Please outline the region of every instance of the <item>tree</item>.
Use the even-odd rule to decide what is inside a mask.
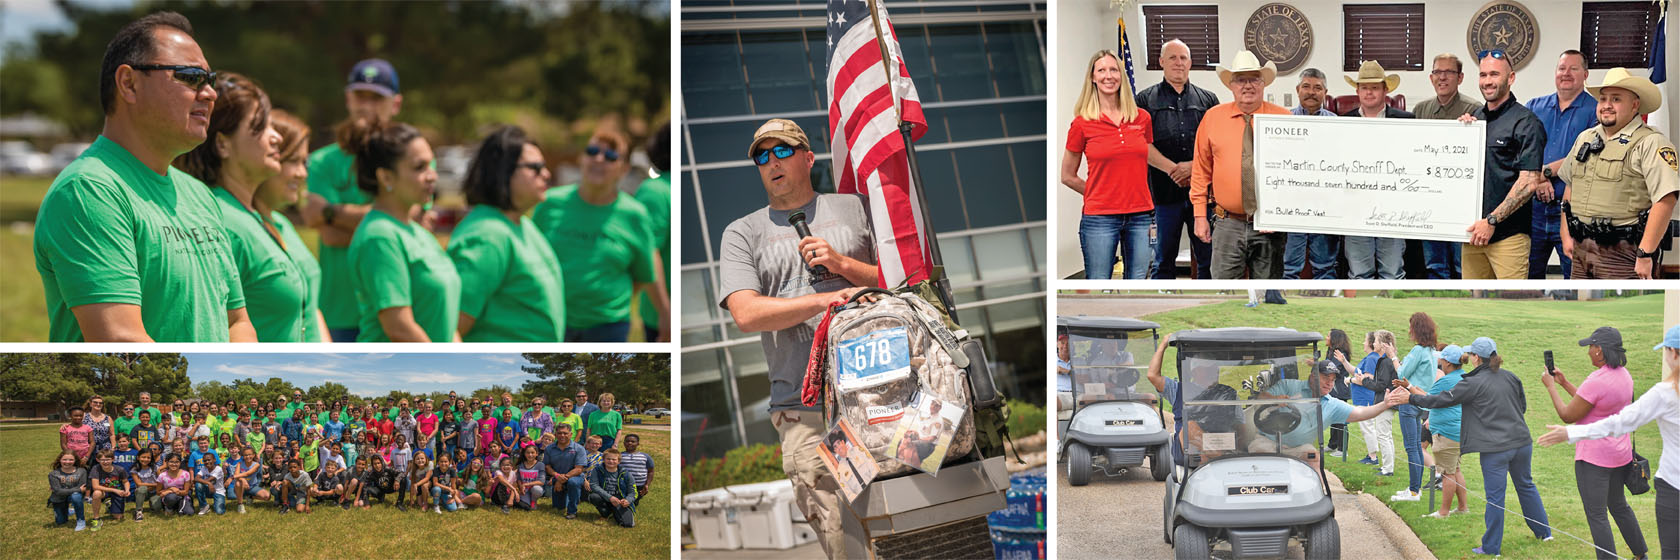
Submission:
[[[304,392],[310,402],[321,402],[330,405],[335,402],[350,402],[353,398],[346,385],[331,381],[312,387]]]
[[[187,374],[187,360],[178,354],[111,353],[107,354],[66,353],[62,354],[7,354],[0,362],[0,396],[8,400],[56,402],[61,409],[83,404],[94,395],[102,396],[111,408],[119,407],[126,402],[135,402],[140,392],[150,392],[155,403],[191,396],[191,386]]]
[[[603,393],[613,393],[618,402],[639,406],[654,403],[668,403],[670,399],[670,358],[668,354],[575,353],[571,354],[524,354],[526,360],[537,365],[521,367],[524,371],[535,376],[539,379],[525,382],[521,393],[527,397],[540,395],[555,403],[581,389],[593,396]]]
[[[496,384],[489,387],[474,389],[469,398],[474,401],[480,401],[486,398],[490,399],[497,403],[501,403],[501,395],[504,393],[514,393],[513,389],[504,385]]]

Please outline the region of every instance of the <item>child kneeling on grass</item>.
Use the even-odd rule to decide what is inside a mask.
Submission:
[[[620,454],[618,450],[609,448],[604,453],[602,464],[591,472],[589,479],[590,490],[587,501],[595,506],[602,517],[610,519],[627,528],[634,526],[634,511],[639,499],[635,482],[629,474],[619,468]]]
[[[314,487],[309,489],[308,496],[313,499],[316,504],[325,504],[332,505],[341,503],[341,499],[344,494],[344,475],[337,462],[329,461],[321,464],[321,474],[314,478]]]
[[[309,489],[314,486],[314,481],[307,471],[303,470],[303,460],[299,458],[294,458],[289,461],[290,471],[284,478],[281,494],[281,501],[283,505],[279,513],[284,514],[292,510],[308,514],[311,510],[307,499]]]

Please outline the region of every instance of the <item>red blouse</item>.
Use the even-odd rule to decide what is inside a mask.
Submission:
[[[1102,115],[1098,121],[1076,117],[1068,130],[1066,149],[1071,152],[1083,154],[1086,161],[1087,177],[1082,214],[1088,215],[1122,214],[1149,211],[1154,208],[1148,184],[1148,147],[1153,141],[1151,118],[1147,111],[1139,109],[1136,117],[1131,123],[1117,124]]]

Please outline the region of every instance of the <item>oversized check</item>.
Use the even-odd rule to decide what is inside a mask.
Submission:
[[[1468,227],[1483,216],[1482,202],[1485,120],[1469,125],[1452,120],[1385,119],[1282,115],[1256,115],[1254,121],[1254,157],[1257,211],[1254,226],[1258,230],[1419,239],[1461,242],[1469,241]]]

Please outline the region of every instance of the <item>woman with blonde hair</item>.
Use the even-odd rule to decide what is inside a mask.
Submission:
[[[1154,132],[1149,113],[1137,107],[1132,87],[1115,52],[1104,49],[1094,54],[1088,64],[1073,120],[1069,127],[1061,169],[1061,183],[1084,197],[1079,229],[1086,279],[1107,279],[1112,277],[1117,248],[1124,263],[1124,274],[1127,279],[1143,279],[1149,276],[1157,243],[1153,204],[1148,183],[1148,161]],[[1078,177],[1082,160],[1087,166],[1086,178]]]

